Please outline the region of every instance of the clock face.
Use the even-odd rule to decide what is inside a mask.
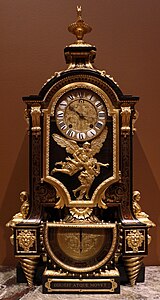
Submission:
[[[106,123],[107,116],[106,109],[99,95],[89,89],[85,88],[77,88],[72,90],[65,93],[59,100],[56,107],[55,116],[57,125],[60,131],[66,136],[71,139],[78,141],[84,141],[89,140],[95,137],[100,134],[104,127]]]

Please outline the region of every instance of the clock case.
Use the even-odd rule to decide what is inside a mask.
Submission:
[[[148,245],[150,241],[149,228],[154,225],[142,211],[136,197],[139,193],[133,191],[133,139],[135,131],[134,123],[137,117],[135,106],[140,98],[129,95],[124,95],[115,81],[104,71],[97,70],[93,65],[96,53],[96,47],[83,42],[82,37],[77,36],[77,41],[64,49],[66,62],[68,66],[66,70],[55,73],[53,77],[46,82],[38,95],[23,97],[26,107],[25,114],[28,125],[29,145],[29,193],[21,192],[21,198],[22,204],[20,213],[15,215],[8,225],[12,228],[13,232],[11,239],[14,246],[14,255],[19,259],[21,266],[17,270],[18,283],[23,281],[22,268],[26,279],[30,287],[37,283],[42,283],[44,293],[67,292],[89,292],[120,293],[120,283],[129,283],[133,285],[138,281],[144,281],[143,259],[148,253]],[[77,187],[80,172],[73,175],[59,172],[51,175],[52,170],[57,162],[65,162],[68,155],[73,162],[73,154],[68,154],[66,148],[56,142],[53,138],[53,133],[64,139],[56,124],[54,110],[62,94],[74,88],[87,88],[94,91],[101,97],[104,102],[107,112],[106,128],[108,132],[106,137],[102,142],[100,133],[97,141],[103,145],[96,155],[96,163],[110,164],[108,168],[102,166],[97,177],[95,177],[89,191],[89,200],[85,197],[81,199],[73,195],[73,189]],[[79,15],[75,27],[85,23]],[[79,148],[83,147],[84,141],[77,142]],[[89,142],[91,148],[92,138]],[[72,141],[69,136],[68,141]]]

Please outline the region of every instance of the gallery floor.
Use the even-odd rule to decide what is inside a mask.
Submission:
[[[93,300],[91,299],[98,300],[103,299],[108,300],[116,299],[125,300],[143,300],[150,299],[148,300],[160,299],[160,266],[152,266],[146,267],[145,283],[138,283],[135,287],[125,286],[121,286],[121,295],[111,295],[99,294],[101,295],[93,294],[66,294],[44,295],[41,290],[41,286],[36,287],[35,286],[33,290],[29,290],[26,284],[16,284],[15,270],[8,267],[4,267],[0,266],[0,299],[7,300],[39,300],[43,299],[43,300],[47,299],[58,300],[73,300],[71,299],[77,300],[81,299],[82,300]]]

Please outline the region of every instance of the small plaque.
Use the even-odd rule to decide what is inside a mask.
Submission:
[[[120,293],[119,278],[115,277],[116,278],[111,278],[81,279],[70,278],[66,279],[58,278],[50,278],[46,276],[47,277],[44,277],[43,289],[43,293],[46,293],[51,294],[57,292],[61,293],[68,292],[76,293],[79,292],[83,293],[87,292],[108,293]]]

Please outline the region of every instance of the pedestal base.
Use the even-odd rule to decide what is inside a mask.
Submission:
[[[39,285],[43,284],[42,283],[42,279],[43,273],[45,269],[45,267],[43,263],[39,263],[36,271],[35,274],[34,281],[33,279],[34,284]],[[117,266],[118,269],[120,274],[120,284],[129,284],[129,280],[126,273],[123,263],[119,263]],[[24,274],[23,270],[20,264],[18,264],[17,267],[17,282],[20,283],[26,283],[27,281]],[[144,282],[145,278],[145,269],[144,265],[142,265],[136,282],[141,283],[139,282]]]

